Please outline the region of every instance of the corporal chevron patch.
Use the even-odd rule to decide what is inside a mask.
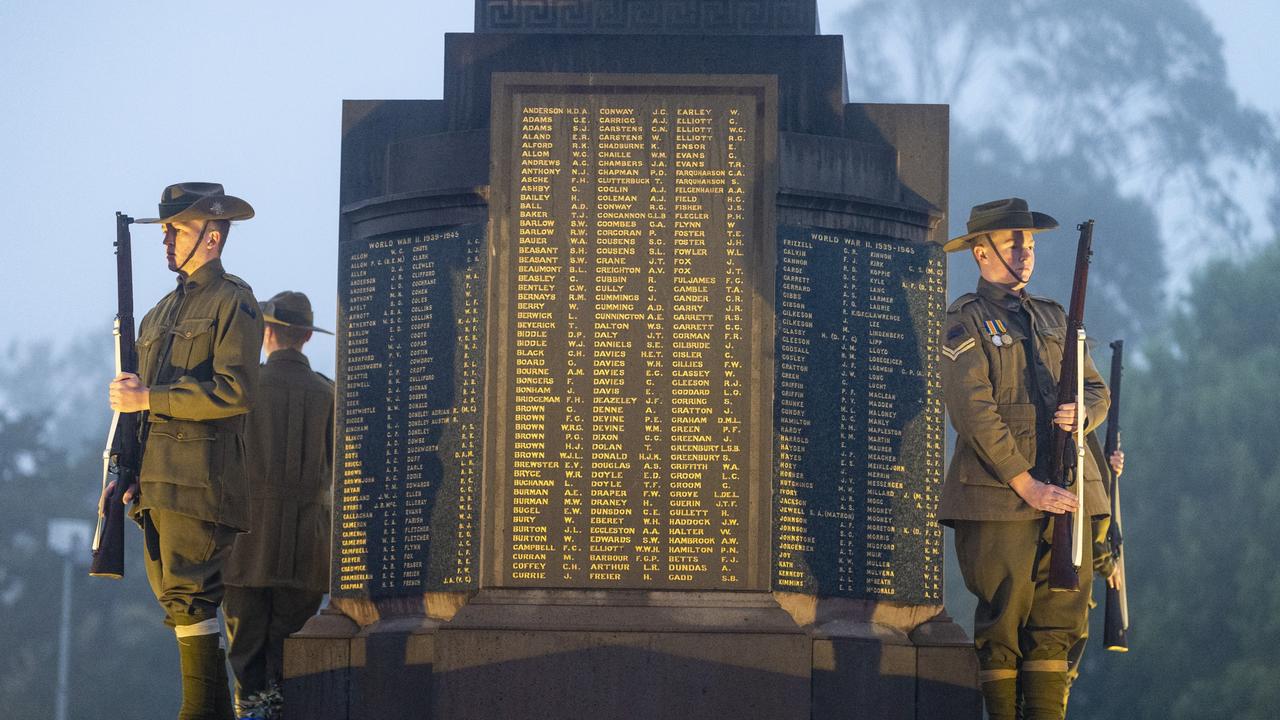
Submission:
[[[954,348],[949,347],[944,344],[941,348],[942,353],[948,358],[954,362],[960,355],[976,346],[976,340],[970,336]]]

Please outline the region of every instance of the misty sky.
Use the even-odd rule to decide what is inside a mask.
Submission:
[[[128,2],[9,0],[0,3],[0,168],[0,269],[3,273],[0,344],[108,330],[115,312],[113,211],[152,216],[163,185],[184,180],[214,180],[254,205],[259,215],[233,229],[225,258],[228,269],[248,280],[262,299],[282,289],[302,290],[313,298],[319,325],[334,329],[341,99],[440,98],[444,33],[471,31],[473,7],[469,2],[366,0],[362,2],[229,0],[205,6],[143,0]],[[1230,77],[1246,101],[1280,117],[1280,97],[1273,91],[1280,50],[1272,37],[1280,30],[1280,4],[1274,0],[1198,0],[1223,34]],[[135,226],[135,291],[139,315],[172,287],[156,226]],[[334,341],[322,335],[308,347],[317,369],[332,374]],[[823,32],[839,33],[833,19],[851,3],[841,0],[820,0]]]

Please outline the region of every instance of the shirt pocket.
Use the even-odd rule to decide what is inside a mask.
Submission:
[[[153,423],[144,448],[142,475],[143,479],[193,487],[211,487],[211,482],[221,474],[221,456],[218,450],[217,431],[207,423],[176,420]]]
[[[1056,376],[1061,367],[1066,339],[1066,326],[1046,326],[1037,329],[1041,359],[1050,370],[1052,374]]]
[[[1026,379],[1027,361],[1023,331],[1010,327],[1006,332],[1000,334],[1000,345],[996,346],[991,335],[984,336],[983,341],[991,346],[994,363],[992,382],[994,400],[998,405],[1005,406],[1027,403],[1031,400],[1026,390]]]
[[[1016,403],[998,406],[997,413],[1001,416],[1014,440],[1018,452],[1031,464],[1035,465],[1037,454],[1037,409],[1034,403]]]
[[[213,334],[214,320],[205,318],[194,318],[178,321],[170,331],[173,337],[169,364],[175,367],[183,369],[184,373],[202,380],[212,378]]]
[[[996,411],[1012,439],[1017,453],[1034,466],[1036,451],[1036,406],[1030,403],[998,404]],[[963,463],[954,471],[962,484],[969,485],[1008,488],[1007,484],[999,479],[997,469],[975,451],[957,455],[956,462]],[[1000,430],[992,425],[981,439],[984,445],[994,450],[1004,448],[999,444]],[[1005,457],[990,458],[995,462],[1005,462]]]
[[[160,345],[159,340],[163,335],[162,331],[154,326],[150,326],[142,330],[136,341],[136,350],[139,373],[144,382],[154,382],[157,358],[156,354],[159,350]]]

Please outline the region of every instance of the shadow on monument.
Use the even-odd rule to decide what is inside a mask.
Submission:
[[[353,653],[353,673],[351,691],[352,720],[367,718],[432,717],[431,711],[433,683],[432,637],[407,633],[373,633],[364,638],[363,643],[353,641],[353,650],[358,651],[363,645],[363,658]]]
[[[431,717],[430,710],[434,648],[434,624],[419,617],[403,617],[380,621],[358,632],[358,626],[338,610],[327,608],[303,632],[288,639],[284,688],[286,720],[376,719]]]
[[[921,647],[847,638],[815,639],[812,685],[812,717],[863,718],[870,720],[941,720],[960,717],[981,717],[981,698],[975,687],[976,663],[971,672],[957,671],[956,648]]]
[[[306,671],[295,667],[286,682],[286,719],[295,720],[364,719],[447,720],[551,718],[594,720],[669,718],[804,720],[811,718],[863,718],[879,720],[941,720],[958,717],[981,717],[981,699],[975,688],[976,665],[957,661],[958,654],[973,653],[965,643],[938,642],[939,638],[817,637],[738,633],[677,633],[493,630],[449,631],[447,623],[435,632],[386,627],[398,621],[387,621],[381,629],[351,638],[308,639]]]
[[[557,645],[574,639],[582,646],[571,651],[539,652],[535,647],[553,640],[539,638],[539,633],[521,634],[522,643],[506,643],[498,633],[466,639],[506,656],[522,651],[537,652],[527,657],[503,659],[472,667],[451,668],[437,673],[433,692],[433,717],[455,720],[559,718],[566,720],[620,720],[638,718],[808,718],[809,677],[802,666],[791,673],[766,670],[762,665],[780,660],[777,656],[745,658],[741,665],[699,659],[700,645],[728,641],[697,635],[656,639],[642,634],[555,634]],[[667,646],[665,652],[653,648],[659,644]]]

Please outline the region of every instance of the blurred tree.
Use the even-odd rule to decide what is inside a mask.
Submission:
[[[4,717],[49,717],[53,715],[63,559],[46,546],[47,524],[50,518],[66,517],[93,520],[101,474],[101,440],[73,442],[74,449],[52,442],[69,438],[46,428],[59,428],[66,417],[62,412],[21,413],[10,406],[0,416],[0,519],[0,648],[0,703]],[[126,529],[127,578],[119,582],[87,576],[88,547],[84,547],[85,567],[75,570],[72,610],[69,717],[148,720],[173,716],[179,696],[177,662],[171,631],[162,625],[163,615],[152,598],[142,565],[140,532],[130,524]],[[104,400],[89,406],[68,406],[68,410],[95,417],[85,425],[96,425],[103,436],[108,418]],[[14,387],[7,376],[0,385],[4,399],[22,396],[21,386]],[[60,376],[64,366],[49,366],[41,377]],[[102,408],[98,413],[84,413],[84,407]]]
[[[12,343],[0,352],[0,412],[13,417],[25,415],[51,447],[81,451],[87,443],[103,445],[110,415],[106,403],[106,387],[113,374],[113,341],[109,331],[98,334],[76,336],[65,342],[55,343],[48,340],[29,343]],[[97,411],[85,412],[86,407]]]
[[[1072,702],[1080,717],[1197,720],[1202,718],[1271,719],[1280,705],[1280,575],[1280,544],[1275,527],[1280,513],[1280,447],[1274,436],[1280,425],[1280,327],[1270,309],[1280,305],[1280,237],[1275,242],[1236,261],[1217,260],[1195,276],[1184,306],[1175,312],[1168,329],[1146,345],[1146,364],[1126,376],[1122,423],[1128,460],[1123,478],[1132,628],[1129,653],[1121,655],[1092,648]],[[1100,613],[1095,613],[1094,637],[1100,637]]]
[[[1183,260],[1205,259],[1204,236],[1231,243],[1249,235],[1251,221],[1238,193],[1256,175],[1274,186],[1278,151],[1274,127],[1260,111],[1242,106],[1228,84],[1220,39],[1193,0],[1152,4],[1135,0],[1083,0],[1069,4],[1044,0],[860,0],[842,15],[838,28],[846,34],[851,96],[859,101],[946,102],[953,107],[951,226],[954,235],[962,231],[969,206],[990,199],[1018,194],[1061,220],[1066,231],[1047,238],[1035,291],[1063,299],[1070,285],[1070,228],[1090,216],[1098,220],[1092,297],[1112,310],[1111,318],[1092,317],[1091,329],[1096,337],[1137,336],[1149,329],[1162,310],[1161,296],[1169,272],[1160,250],[1166,246]],[[975,276],[967,262],[957,262],[952,294],[968,291]]]
[[[997,197],[1016,195],[1028,198],[1032,208],[1047,211],[1061,222],[1061,230],[1039,236],[1035,274],[1028,291],[1054,298],[1065,305],[1069,299],[1078,235],[1074,225],[1090,217],[1098,221],[1095,231],[1085,323],[1090,336],[1104,342],[1119,337],[1140,338],[1158,326],[1164,306],[1163,284],[1166,274],[1158,244],[1158,224],[1152,207],[1139,199],[1121,196],[1113,182],[1093,177],[1085,159],[1079,156],[1065,156],[1053,163],[999,162],[992,158],[1022,158],[1019,152],[1000,131],[988,130],[975,137],[953,130],[952,183],[953,222],[960,223],[954,234],[962,233],[970,206]],[[952,297],[974,290],[978,277],[976,265],[968,253],[958,253],[950,257],[949,280]]]

